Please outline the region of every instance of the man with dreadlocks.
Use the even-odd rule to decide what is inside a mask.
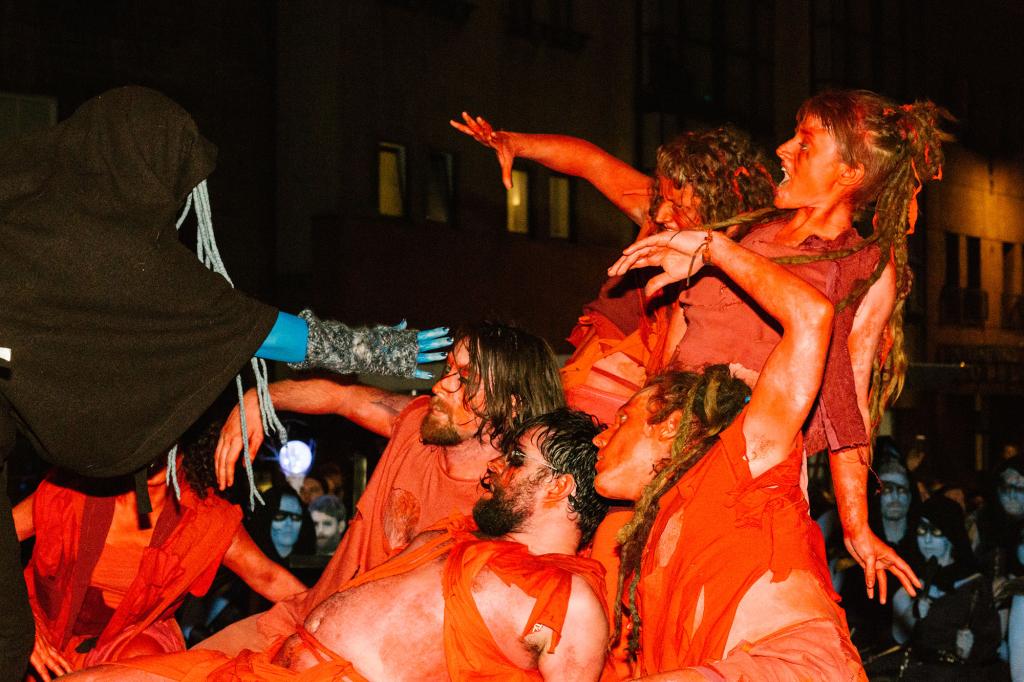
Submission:
[[[147,680],[226,680],[432,682],[487,680],[522,682],[545,680],[596,682],[604,666],[608,629],[604,614],[602,565],[574,554],[589,543],[607,504],[593,489],[596,424],[591,416],[562,408],[520,422],[503,440],[499,454],[488,463],[479,482],[485,491],[472,508],[472,518],[455,515],[418,536],[404,552],[340,587],[265,652],[244,651],[231,658],[220,652],[199,649],[168,656],[146,657],[77,674],[73,679],[136,682]]]
[[[30,661],[42,680],[74,670],[140,655],[185,650],[185,643],[174,615],[187,594],[204,595],[222,562],[258,593],[275,602],[306,589],[295,577],[263,554],[241,525],[241,509],[214,494],[213,454],[220,425],[215,423],[204,430],[190,433],[178,454],[180,502],[168,498],[166,458],[159,457],[150,468],[147,485],[153,511],[139,515],[132,483],[125,479],[92,480],[72,477],[56,469],[13,512],[19,541],[35,536],[35,543],[25,576],[36,621],[36,644]]]
[[[635,515],[619,534],[621,557],[616,608],[630,616],[629,648],[638,656],[636,674],[642,678],[682,680],[800,679],[867,680],[830,583],[821,533],[808,514],[808,504],[799,486],[803,448],[802,427],[821,384],[835,310],[823,293],[780,266],[713,231],[686,231],[650,237],[628,248],[608,274],[620,274],[632,267],[659,266],[666,270],[648,283],[648,293],[712,262],[782,327],[782,337],[772,350],[753,392],[724,365],[713,365],[700,372],[669,371],[656,376],[622,408],[611,428],[594,438],[599,449],[595,489],[605,497],[635,501]]]

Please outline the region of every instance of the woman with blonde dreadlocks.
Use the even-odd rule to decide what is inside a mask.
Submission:
[[[867,680],[829,580],[822,535],[808,515],[808,505],[799,484],[803,454],[802,429],[822,380],[835,308],[821,292],[783,267],[714,232],[683,231],[660,240],[672,243],[631,247],[611,271],[612,275],[636,266],[661,266],[667,271],[650,280],[649,293],[710,261],[780,324],[783,335],[769,355],[753,392],[724,365],[709,366],[701,372],[670,371],[656,376],[622,408],[612,426],[593,440],[599,448],[595,489],[605,497],[635,501],[636,513],[620,533],[621,555],[616,609],[629,616],[629,649],[638,656],[636,673],[639,678],[685,680],[790,679]]]
[[[916,191],[940,169],[943,135],[936,124],[942,112],[929,103],[900,106],[868,91],[825,92],[805,102],[797,117],[801,130],[779,150],[786,175],[774,198],[777,208],[799,210],[766,222],[751,178],[738,169],[757,168],[757,163],[740,164],[734,176],[745,199],[744,215],[718,221],[717,227],[755,224],[740,242],[757,253],[781,260],[838,306],[823,387],[805,431],[808,454],[828,447],[847,548],[864,570],[869,597],[877,579],[883,601],[887,568],[912,592],[916,577],[907,565],[867,525],[866,479],[870,456],[868,430],[876,424],[884,404],[900,384],[905,367],[901,341],[902,300],[909,288],[905,237],[906,225],[916,219]],[[563,172],[584,177],[640,224],[644,213],[665,230],[688,229],[710,212],[701,208],[714,177],[707,163],[696,163],[668,145],[659,151],[656,192],[644,192],[643,175],[600,150],[576,138],[493,131],[486,121],[463,114],[464,124],[451,124],[497,152],[506,186],[510,185],[512,160],[520,154]],[[779,334],[749,300],[711,272],[682,291],[662,338],[671,365],[693,370],[715,363],[728,363],[736,374],[753,386],[770,350],[778,343]],[[872,239],[862,240],[852,226],[855,210],[873,202],[878,206]],[[661,358],[653,358],[647,376],[662,366]],[[841,161],[853,175],[836,176]],[[645,222],[640,237],[653,228]],[[717,192],[715,201],[729,193]],[[826,183],[834,191],[823,193]],[[581,408],[595,411],[590,403]]]
[[[877,581],[882,602],[886,592],[886,570],[892,571],[909,593],[919,582],[907,564],[868,528],[865,491],[870,453],[870,431],[876,427],[883,409],[900,388],[907,363],[902,348],[902,309],[910,284],[906,239],[917,217],[916,196],[923,182],[939,175],[942,161],[941,143],[949,138],[937,127],[945,112],[929,102],[900,106],[873,92],[863,91],[826,91],[807,100],[798,112],[795,136],[777,149],[785,174],[775,193],[775,206],[788,212],[751,230],[741,243],[757,253],[773,258],[824,293],[836,307],[833,334],[820,394],[804,430],[806,450],[810,455],[827,447],[847,549],[864,570],[869,597]],[[688,327],[676,350],[673,366],[693,370],[715,363],[732,363],[734,373],[752,386],[780,335],[762,313],[728,282],[710,273],[680,295]],[[866,241],[852,227],[856,212],[874,205],[873,233]]]

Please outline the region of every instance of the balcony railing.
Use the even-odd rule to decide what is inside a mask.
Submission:
[[[954,287],[944,287],[940,295],[939,312],[940,324],[968,327],[983,327],[989,316],[988,292],[982,289],[974,289]]]

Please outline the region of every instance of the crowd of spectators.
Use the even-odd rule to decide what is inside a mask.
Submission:
[[[840,593],[852,634],[871,680],[1024,680],[1024,458],[1014,446],[1006,446],[989,471],[950,479],[940,475],[923,436],[918,436],[903,455],[889,438],[879,437],[868,485],[869,521],[873,531],[910,563],[924,585],[913,597],[894,580],[885,587],[884,602],[865,596],[863,570],[846,554],[827,475],[814,471],[814,464],[827,466],[826,457],[812,459],[811,508],[826,538],[834,587]]]

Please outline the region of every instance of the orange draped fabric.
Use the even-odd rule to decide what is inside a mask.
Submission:
[[[507,659],[493,639],[476,606],[472,590],[477,575],[486,567],[507,584],[515,585],[537,600],[522,633],[527,636],[535,624],[544,625],[553,631],[549,653],[553,652],[559,641],[571,592],[572,575],[582,577],[604,603],[604,571],[598,562],[586,558],[559,554],[531,555],[522,544],[497,540],[480,540],[457,536],[447,560],[443,580],[445,600],[444,636],[446,659],[449,673],[454,681],[522,681],[543,679],[538,670],[523,670]]]
[[[551,651],[557,645],[571,592],[571,577],[579,574],[602,599],[604,575],[600,564],[587,558],[556,554],[532,556],[522,544],[497,540],[484,540],[473,535],[474,526],[468,517],[454,517],[430,529],[443,531],[423,544],[355,578],[341,589],[346,590],[374,581],[407,573],[447,553],[442,587],[445,600],[444,637],[447,666],[454,682],[489,680],[540,680],[539,672],[519,669],[502,654],[477,609],[471,593],[475,578],[486,567],[508,584],[514,584],[537,600],[524,631],[524,636],[538,622],[554,630]],[[348,678],[352,682],[363,682],[364,678],[349,663],[320,643],[300,625],[295,631],[321,662],[313,668],[298,672],[290,671],[270,663],[286,638],[279,637],[272,647],[263,652],[244,651],[232,659],[214,650],[195,649],[178,655],[143,657],[117,665],[127,669],[143,670],[184,682],[241,680],[245,682],[308,680],[315,682]]]
[[[722,659],[739,603],[757,579],[770,570],[773,583],[785,580],[794,569],[808,570],[831,599],[838,599],[831,587],[821,533],[809,516],[807,503],[799,487],[802,443],[798,441],[786,460],[753,480],[750,475],[743,435],[744,411],[720,437],[719,441],[661,500],[660,511],[654,523],[641,568],[639,603],[642,620],[640,662],[643,674],[683,669]],[[837,634],[849,645],[849,636],[840,609],[822,615],[842,624]],[[844,649],[852,658],[852,669],[861,670],[852,645]]]
[[[620,564],[617,534],[621,529],[633,516],[633,506],[627,507],[614,507],[610,509],[596,531],[592,545],[590,557],[601,564],[605,572],[606,615],[611,628],[614,629],[615,617],[615,599]],[[622,633],[618,642],[614,643],[609,653],[609,664],[602,678],[602,682],[612,682],[632,677],[633,667],[628,657],[627,645],[629,618],[624,618]]]
[[[262,616],[258,626],[261,634],[269,639],[294,631],[312,609],[355,577],[382,564],[403,550],[416,535],[453,514],[467,514],[480,495],[479,482],[456,479],[448,475],[443,465],[444,448],[423,444],[420,440],[419,427],[429,408],[429,396],[423,396],[412,401],[397,419],[393,434],[374,471],[365,491],[357,503],[357,513],[323,574],[315,586],[306,592],[278,603]]]
[[[114,610],[103,603],[100,590],[91,583],[92,574],[102,557],[114,558],[103,550],[114,509],[114,498],[96,498],[46,478],[36,490],[33,507],[37,544],[24,574],[34,609],[65,658],[78,669],[131,655],[132,641],[144,641],[149,652],[155,647],[167,651],[182,651],[185,644],[173,615],[187,593],[201,596],[206,592],[241,521],[241,510],[213,494],[202,500],[186,484],[181,485],[182,497],[178,506],[168,499],[155,525],[149,544],[142,552],[137,563],[122,571],[105,571],[107,578],[121,574],[125,579],[120,602]]]
[[[281,638],[270,648],[263,652],[243,651],[233,659],[217,651],[197,649],[175,654],[147,656],[116,664],[120,668],[146,672],[180,682],[369,682],[350,663],[325,647],[300,627],[297,633],[318,659],[317,665],[302,671],[292,671],[271,662],[285,639]]]
[[[868,682],[859,660],[859,656],[847,634],[837,626],[833,618],[820,618],[798,623],[753,642],[742,642],[733,648],[723,660],[705,663],[697,668],[709,682],[751,681],[796,682],[816,682],[820,680],[853,680]]]

